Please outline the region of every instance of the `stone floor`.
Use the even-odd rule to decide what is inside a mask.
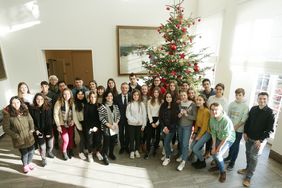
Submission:
[[[163,167],[160,160],[161,156],[161,151],[159,151],[156,157],[153,157],[148,160],[141,159],[129,159],[127,154],[117,155],[118,159],[110,164],[109,166],[105,166],[96,159],[94,163],[91,164],[76,157],[64,162],[56,150],[54,152],[58,158],[52,159],[48,159],[48,165],[44,168],[40,166],[41,161],[37,151],[35,155],[33,162],[37,165],[36,169],[28,174],[23,174],[18,150],[12,149],[11,139],[7,136],[3,136],[0,140],[0,188],[13,188],[17,187],[24,188],[43,187],[62,188],[66,187],[70,188],[79,187],[109,187],[113,188],[118,187],[152,187],[159,188],[171,187],[175,188],[180,187],[226,187],[230,188],[237,187],[242,187],[242,183],[243,177],[235,172],[240,168],[245,167],[244,142],[241,143],[241,150],[237,162],[233,171],[227,173],[227,181],[224,183],[218,183],[218,173],[209,173],[207,169],[197,170],[193,169],[189,163],[182,172],[176,171],[177,163],[173,160],[167,167]],[[255,175],[253,178],[251,187],[259,188],[282,187],[282,165],[268,158],[269,151],[269,147],[267,147],[260,158]]]

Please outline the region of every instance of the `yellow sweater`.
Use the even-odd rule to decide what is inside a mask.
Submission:
[[[210,132],[209,128],[208,124],[209,126],[210,113],[208,108],[202,108],[204,109],[199,108],[197,114],[195,126],[194,132],[198,134],[197,135],[198,137],[202,137],[202,136],[206,131]]]

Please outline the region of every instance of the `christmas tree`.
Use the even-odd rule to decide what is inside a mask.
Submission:
[[[193,17],[185,18],[184,15],[184,9],[182,6],[183,0],[173,5],[167,5],[166,10],[170,11],[170,16],[166,23],[161,25],[158,29],[159,34],[163,36],[165,43],[157,47],[148,48],[147,53],[149,56],[150,61],[142,62],[143,67],[148,70],[149,77],[147,81],[149,81],[155,76],[160,76],[164,84],[167,84],[169,80],[176,80],[180,85],[183,80],[188,81],[192,85],[197,86],[201,82],[201,78],[203,78],[204,73],[207,68],[202,68],[200,65],[207,56],[210,56],[206,52],[206,48],[201,49],[197,52],[193,52],[192,47],[193,47],[195,38],[201,36],[194,35],[192,31],[197,22],[201,21],[200,17],[192,18]]]

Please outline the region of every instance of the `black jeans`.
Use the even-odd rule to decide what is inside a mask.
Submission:
[[[57,125],[55,124],[53,124],[53,128],[54,140],[54,144],[58,146],[59,140],[59,133],[57,129]]]
[[[129,125],[128,130],[129,130],[130,146],[130,151],[132,152],[138,150],[139,150],[140,146],[141,129],[141,126]]]
[[[147,152],[149,152],[151,147],[151,143],[153,140],[153,143],[154,149],[158,148],[160,140],[160,137],[161,129],[160,125],[155,128],[154,129],[150,123],[147,128],[148,128],[147,131],[147,138],[146,142]],[[157,122],[159,118],[157,117],[153,117],[153,123],[156,123]]]
[[[34,145],[31,146],[26,148],[23,148],[19,149],[19,150],[21,154],[21,158],[23,165],[24,166],[25,166],[31,163],[33,157],[34,151]]]
[[[117,135],[112,135],[114,136],[105,135],[104,133],[103,138],[103,154],[106,155],[113,154],[115,143],[115,142],[117,139]]]
[[[129,137],[128,128],[128,124],[126,119],[122,120],[121,120],[118,125],[119,125],[119,137],[120,145],[121,149],[127,149],[129,146]]]
[[[79,134],[80,139],[79,144],[79,153],[85,152],[84,151],[86,148],[86,144],[85,139],[86,141],[85,136],[86,138],[85,133],[83,130],[78,130],[77,128],[77,131]]]
[[[100,151],[101,149],[102,143],[101,145],[102,139],[102,134],[100,130],[97,130],[97,132],[89,132],[89,127],[88,129],[84,129],[85,131],[85,139],[86,147],[89,153],[90,153],[94,150],[92,149],[96,149],[96,151]]]

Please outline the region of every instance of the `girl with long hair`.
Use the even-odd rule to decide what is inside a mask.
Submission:
[[[151,148],[151,141],[154,140],[152,151],[153,155],[157,154],[156,153],[156,150],[159,146],[160,139],[160,135],[161,129],[159,125],[159,112],[162,101],[162,96],[161,91],[159,87],[155,87],[153,90],[153,94],[151,99],[148,101],[147,106],[147,110],[149,122],[147,129],[147,139],[146,143],[147,153],[146,153],[144,158],[147,159],[149,156]]]
[[[74,102],[71,90],[67,88],[65,88],[62,93],[62,94],[55,104],[54,109],[54,119],[57,126],[57,131],[61,134],[62,142],[62,149],[63,159],[67,161],[70,157],[74,156],[73,151],[73,145],[74,123],[73,116]]]
[[[89,102],[85,105],[84,112],[84,125],[83,129],[84,133],[86,136],[86,144],[88,151],[88,160],[89,162],[93,162],[93,150],[96,149],[96,155],[99,160],[103,160],[103,158],[100,152],[101,148],[102,135],[101,128],[101,123],[99,119],[99,117],[98,106],[96,102],[97,98],[97,94],[95,92],[91,91],[90,92],[88,98]]]
[[[53,122],[52,109],[47,97],[41,93],[37,93],[34,98],[33,103],[29,110],[34,122],[35,131],[34,135],[36,140],[36,143],[39,147],[40,154],[42,159],[42,165],[43,167],[47,165],[46,156],[51,157],[49,158],[54,158],[54,154],[52,153],[53,145],[53,134],[52,136]]]
[[[118,123],[120,120],[120,112],[118,106],[114,104],[113,99],[113,92],[109,90],[104,92],[103,104],[98,108],[99,116],[100,122],[101,120],[101,128],[103,135],[103,161],[105,165],[109,165],[109,164],[108,155],[110,159],[115,160],[116,156],[114,155],[114,151],[115,141],[117,140],[118,128]]]
[[[135,157],[140,158],[139,147],[140,149],[140,143],[141,131],[144,131],[147,121],[147,117],[145,105],[142,101],[141,98],[141,94],[139,90],[135,88],[132,92],[132,99],[130,103],[128,105],[126,109],[126,115],[128,122],[128,126],[130,145],[129,143],[130,151],[130,158],[134,160]]]
[[[173,98],[171,93],[167,92],[164,97],[164,104],[163,102],[160,108],[159,118],[160,126],[164,135],[164,142],[165,154],[165,158],[162,164],[163,166],[167,166],[169,164],[171,156],[171,142],[174,136],[177,129],[177,122],[178,118],[177,117],[178,111],[178,107]]]
[[[21,100],[18,96],[15,96],[10,99],[10,103],[9,104],[3,111],[4,118],[3,119],[3,126],[4,130],[7,135],[11,136],[14,148],[20,149],[19,150],[21,154],[21,158],[23,165],[23,171],[24,173],[28,173],[29,171],[34,169],[34,167],[31,163],[33,158],[34,148],[34,144],[35,142],[33,134],[34,130],[34,124],[32,118],[29,113],[27,106]]]

